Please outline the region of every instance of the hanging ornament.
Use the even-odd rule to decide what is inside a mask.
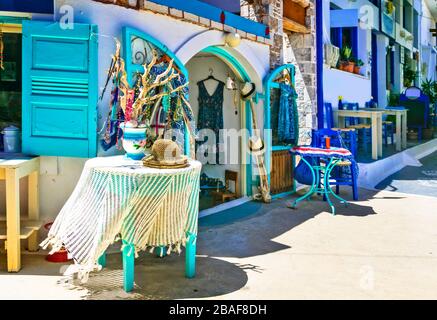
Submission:
[[[131,121],[132,114],[133,110],[133,105],[134,101],[135,91],[131,89],[129,89],[128,91],[127,89],[127,94],[125,110],[125,121]]]
[[[165,94],[163,97],[162,102],[162,106],[164,111],[167,113],[170,108],[170,96],[169,94]],[[167,93],[167,89],[164,89],[164,93]]]
[[[4,50],[3,33],[1,29],[0,30],[0,67],[3,71],[4,69],[4,63],[3,65],[4,55],[3,57]]]

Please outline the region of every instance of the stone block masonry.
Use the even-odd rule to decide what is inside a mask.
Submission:
[[[311,143],[311,130],[317,127],[317,99],[316,92],[317,88],[316,81],[316,48],[315,0],[310,0],[309,5],[306,10],[306,25],[310,32],[306,34],[302,33],[288,32],[284,32],[283,27],[283,0],[256,0],[257,6],[263,6],[267,5],[268,9],[264,11],[263,22],[269,25],[272,42],[270,49],[270,67],[273,69],[283,64],[288,63],[295,65],[296,69],[295,80],[295,88],[298,94],[298,99],[297,103],[298,107],[300,135],[299,140],[299,144],[307,144]],[[255,13],[260,11],[255,9]]]

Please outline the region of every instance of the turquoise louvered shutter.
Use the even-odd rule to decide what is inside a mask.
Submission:
[[[97,64],[97,29],[96,25],[76,24],[70,29],[63,29],[59,23],[38,21],[23,21],[23,89],[22,116],[23,152],[27,154],[51,156],[82,157],[92,157],[96,155],[97,143]]]

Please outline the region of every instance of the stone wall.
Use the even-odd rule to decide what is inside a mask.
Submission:
[[[298,105],[300,136],[299,141],[300,144],[309,144],[311,141],[311,129],[316,128],[317,124],[316,69],[316,44],[315,0],[311,0],[309,6],[306,11],[306,25],[311,32],[305,33],[284,32],[283,27],[283,0],[263,0],[268,3],[268,10],[263,22],[269,24],[272,42],[270,53],[270,58],[271,70],[283,64],[288,63],[294,64],[296,68],[295,81],[295,87],[298,94]]]
[[[317,87],[316,72],[317,68],[316,61],[316,30],[315,7],[315,0],[310,0],[310,4],[306,11],[306,25],[310,31],[309,33],[296,33],[288,32],[284,34],[284,62],[294,64],[298,67],[296,73],[296,89],[299,96],[298,103],[300,118],[299,116],[300,127],[305,129],[301,133],[301,137],[305,142],[310,143],[311,133],[311,129],[317,128]]]

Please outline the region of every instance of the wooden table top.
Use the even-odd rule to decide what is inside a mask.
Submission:
[[[0,154],[0,168],[17,168],[29,162],[30,161],[37,159],[39,157],[34,157],[22,155],[12,154],[8,154],[2,153],[4,154]]]

